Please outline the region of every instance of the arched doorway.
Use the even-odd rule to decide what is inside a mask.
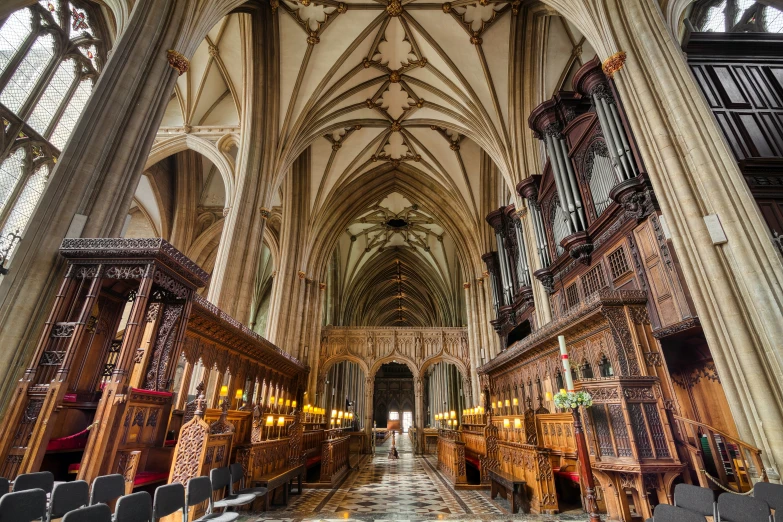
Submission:
[[[415,413],[415,399],[414,374],[407,365],[392,361],[383,364],[376,373],[374,379],[373,406],[373,419],[376,427],[405,433],[414,425]]]

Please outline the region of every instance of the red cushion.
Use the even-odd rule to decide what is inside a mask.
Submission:
[[[80,469],[80,463],[73,463],[68,466],[68,473],[77,473]]]
[[[563,477],[577,484],[579,484],[580,479],[579,476],[578,472],[570,471],[555,471],[555,473],[559,476]]]
[[[176,446],[177,442],[177,439],[168,439],[164,441],[164,446],[167,447],[172,447]]]
[[[55,439],[51,439],[47,445],[47,451],[77,450],[85,448],[88,440],[89,430],[85,429],[75,434],[65,437]]]
[[[480,469],[480,461],[474,457],[466,456],[465,458],[466,462],[467,462]]]
[[[319,455],[312,457],[308,458],[306,462],[306,466],[307,468],[311,467],[316,464],[320,463],[321,459],[321,455]]]
[[[134,481],[134,487],[142,486],[144,485],[168,480],[169,472],[142,471],[144,472],[137,472]]]

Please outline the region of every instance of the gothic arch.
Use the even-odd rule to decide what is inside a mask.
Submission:
[[[155,144],[151,151],[144,168],[146,170],[167,157],[186,150],[192,150],[202,155],[211,161],[219,171],[224,184],[226,197],[225,208],[231,208],[234,197],[234,190],[233,167],[229,161],[216,144],[208,140],[189,134],[178,134],[169,139]]]

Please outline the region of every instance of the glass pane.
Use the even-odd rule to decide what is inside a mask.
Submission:
[[[97,50],[94,45],[91,45],[87,47],[79,47],[79,51],[90,60],[93,66],[97,71],[97,61],[96,63]]]
[[[43,135],[61,104],[73,82],[76,74],[75,63],[73,59],[67,59],[61,63],[28,120],[28,124],[41,135]]]
[[[60,119],[51,136],[50,141],[57,149],[62,150],[75,126],[78,119],[86,104],[92,89],[92,82],[88,79],[84,79],[79,85],[70,101],[66,107]]]
[[[13,13],[0,28],[0,73],[3,72],[24,41],[31,32],[31,13],[29,9],[22,9]]]
[[[764,14],[765,18],[765,25],[767,30],[772,33],[783,33],[783,11],[777,9],[772,7],[767,7]]]
[[[32,214],[36,207],[48,180],[49,168],[46,166],[37,170],[27,181],[17,201],[1,234],[0,241],[0,251],[4,251],[10,240],[8,236],[11,232],[19,235],[23,235],[26,226]]]
[[[15,150],[15,153],[8,157],[0,166],[0,212],[4,208],[22,174],[23,170],[25,153],[22,148]]]
[[[28,96],[34,89],[45,68],[52,58],[53,52],[54,39],[51,34],[46,33],[39,36],[11,78],[8,84],[0,95],[0,102],[15,113],[21,108]]]

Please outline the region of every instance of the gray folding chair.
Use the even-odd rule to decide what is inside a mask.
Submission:
[[[89,499],[89,486],[85,480],[59,483],[55,486],[52,492],[47,513],[47,521],[50,522],[55,519],[61,518],[70,511],[86,506]]]
[[[730,493],[722,493],[718,499],[719,522],[774,522],[770,509],[766,501],[756,498]]]
[[[119,474],[113,474],[98,477],[94,479],[91,490],[89,504],[92,505],[100,503],[107,504],[125,494],[125,483],[123,475]]]
[[[213,502],[213,509],[234,509],[245,505],[252,504],[256,497],[255,494],[231,494],[229,487],[231,480],[230,472],[228,467],[222,467],[210,470],[210,480],[212,484],[212,488],[213,492],[220,491],[225,491],[226,495],[222,499]]]
[[[39,472],[23,474],[18,476],[13,483],[13,491],[15,492],[33,489],[42,489],[47,495],[52,492],[54,483],[54,477],[52,473],[47,471]]]
[[[152,522],[152,513],[151,498],[148,492],[143,491],[123,496],[118,500],[116,509],[115,518],[116,522]]]
[[[783,522],[783,485],[766,482],[757,482],[754,486],[754,490],[753,497],[766,501],[771,508],[775,511],[775,518],[778,520]]]
[[[706,522],[705,516],[686,509],[667,504],[660,504],[655,507],[653,520],[656,522]]]
[[[686,509],[693,512],[698,513],[706,517],[710,516],[717,522],[717,504],[714,491],[708,488],[703,488],[698,486],[681,483],[675,486],[674,495],[674,506]]]
[[[0,522],[31,522],[41,520],[45,520],[47,503],[46,492],[42,489],[30,489],[22,491],[8,493],[0,498]]]
[[[61,522],[111,522],[112,518],[111,509],[105,504],[102,503],[74,510],[66,514]]]
[[[244,477],[244,471],[241,463],[234,463],[229,466],[230,478],[229,490],[231,495],[253,494],[256,500],[262,498],[267,494],[268,490],[266,487],[257,487],[245,488]],[[236,483],[240,483],[237,490],[233,489]]]
[[[197,520],[190,522],[200,522],[204,521],[217,522],[233,522],[239,518],[238,512],[212,513],[213,506],[212,503],[212,485],[209,477],[196,477],[188,480],[186,491],[186,510],[208,501],[207,514]]]
[[[152,511],[152,516],[153,522],[157,522],[161,519],[178,511],[182,512],[183,520],[185,520],[185,490],[181,483],[173,483],[167,485],[161,486],[155,489]]]

